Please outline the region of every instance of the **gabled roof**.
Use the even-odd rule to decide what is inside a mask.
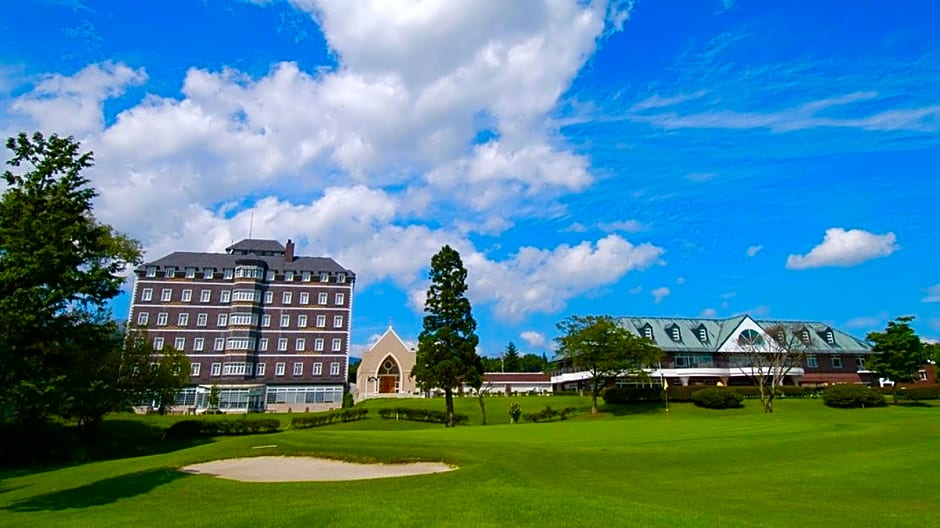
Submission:
[[[285,246],[276,240],[258,239],[244,239],[226,248],[227,253],[239,252],[246,253],[252,253],[271,252],[284,254],[286,250]]]
[[[643,327],[647,326],[651,327],[655,344],[667,352],[692,352],[713,353],[718,351],[722,344],[729,340],[744,321],[750,319],[746,314],[723,319],[652,317],[623,317],[618,320],[623,327],[638,336],[643,337]],[[757,325],[766,330],[775,326],[804,327],[810,331],[810,348],[818,352],[870,352],[870,346],[863,341],[823,323],[810,321],[753,320]],[[674,325],[680,329],[680,341],[674,341],[669,331]],[[699,327],[705,327],[708,339],[703,343],[696,332]],[[834,344],[829,344],[825,338],[825,333],[829,330],[833,332]]]
[[[137,268],[139,272],[150,266],[156,266],[159,270],[170,266],[180,269],[187,267],[224,269],[235,267],[237,261],[242,261],[247,259],[265,262],[267,269],[281,271],[288,270],[296,272],[309,271],[314,273],[325,272],[345,272],[350,278],[354,278],[354,274],[341,266],[332,259],[327,257],[300,257],[290,262],[285,262],[284,256],[267,256],[190,252],[175,252],[158,259],[145,263]]]

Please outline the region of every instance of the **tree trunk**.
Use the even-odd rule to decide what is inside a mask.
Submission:
[[[594,416],[598,414],[598,410],[597,399],[598,396],[596,391],[595,391],[593,392],[592,393],[592,405],[591,412],[592,416]]]
[[[452,389],[448,388],[445,391],[445,397],[447,420],[446,427],[454,427],[455,423],[454,410],[453,396]]]
[[[482,425],[486,426],[486,413],[485,408],[484,395],[482,391],[478,393],[479,404],[481,409],[482,417]]]

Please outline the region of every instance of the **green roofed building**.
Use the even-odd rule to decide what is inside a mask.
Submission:
[[[865,342],[825,323],[810,321],[756,320],[747,315],[721,319],[658,317],[623,317],[618,319],[621,325],[634,334],[652,341],[666,353],[660,365],[651,366],[648,370],[653,383],[667,382],[671,385],[705,384],[752,385],[750,368],[745,360],[746,344],[757,340],[771,342],[770,330],[783,327],[791,332],[806,353],[804,361],[790,370],[785,380],[785,384],[813,386],[843,383],[869,383],[878,382],[864,366],[872,348]],[[553,384],[556,391],[578,390],[589,377],[586,372],[577,372],[562,361],[553,376]]]

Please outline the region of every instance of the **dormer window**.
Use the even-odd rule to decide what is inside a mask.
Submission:
[[[214,268],[208,268],[208,267],[203,269],[203,278],[206,279],[212,279],[214,276],[214,272],[215,272]]]
[[[165,268],[165,277],[168,278],[173,278],[175,275],[175,271],[176,271],[175,267],[169,266]]]
[[[157,270],[156,266],[148,266],[146,269],[146,276],[149,277],[156,277],[156,274]]]
[[[830,329],[826,329],[825,333],[825,337],[827,344],[831,345],[835,345],[834,332]]]
[[[285,271],[284,276],[284,280],[290,282],[294,280],[294,272],[292,271]]]
[[[707,332],[706,328],[704,326],[700,326],[697,330],[697,336],[701,343],[707,343],[708,339]]]
[[[654,339],[653,336],[653,332],[651,326],[647,325],[642,328],[643,337],[651,341],[655,340]]]
[[[327,272],[321,272],[320,275],[320,282],[325,282],[323,283],[329,282],[329,273]]]
[[[186,268],[185,269],[185,276],[188,280],[189,279],[195,278],[196,271],[196,267],[188,267]]]
[[[223,271],[223,279],[230,280],[233,278],[234,274],[234,269],[230,268],[225,268]]]
[[[274,270],[268,270],[266,274],[266,280],[270,282],[274,281],[276,276],[276,271]]]
[[[346,281],[346,274],[344,273],[338,273],[337,276],[337,283],[345,283]]]
[[[675,342],[680,342],[681,340],[681,334],[679,329],[678,326],[674,325],[669,329],[671,339]]]
[[[302,274],[302,281],[305,282],[310,282],[311,280],[311,272],[309,271],[303,271]]]
[[[800,338],[802,343],[805,344],[809,344],[810,342],[810,331],[805,328],[803,328],[800,333]]]

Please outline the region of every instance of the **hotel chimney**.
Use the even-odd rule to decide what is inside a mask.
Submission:
[[[288,239],[285,249],[285,262],[292,262],[294,259],[294,252],[295,246],[291,239]]]

